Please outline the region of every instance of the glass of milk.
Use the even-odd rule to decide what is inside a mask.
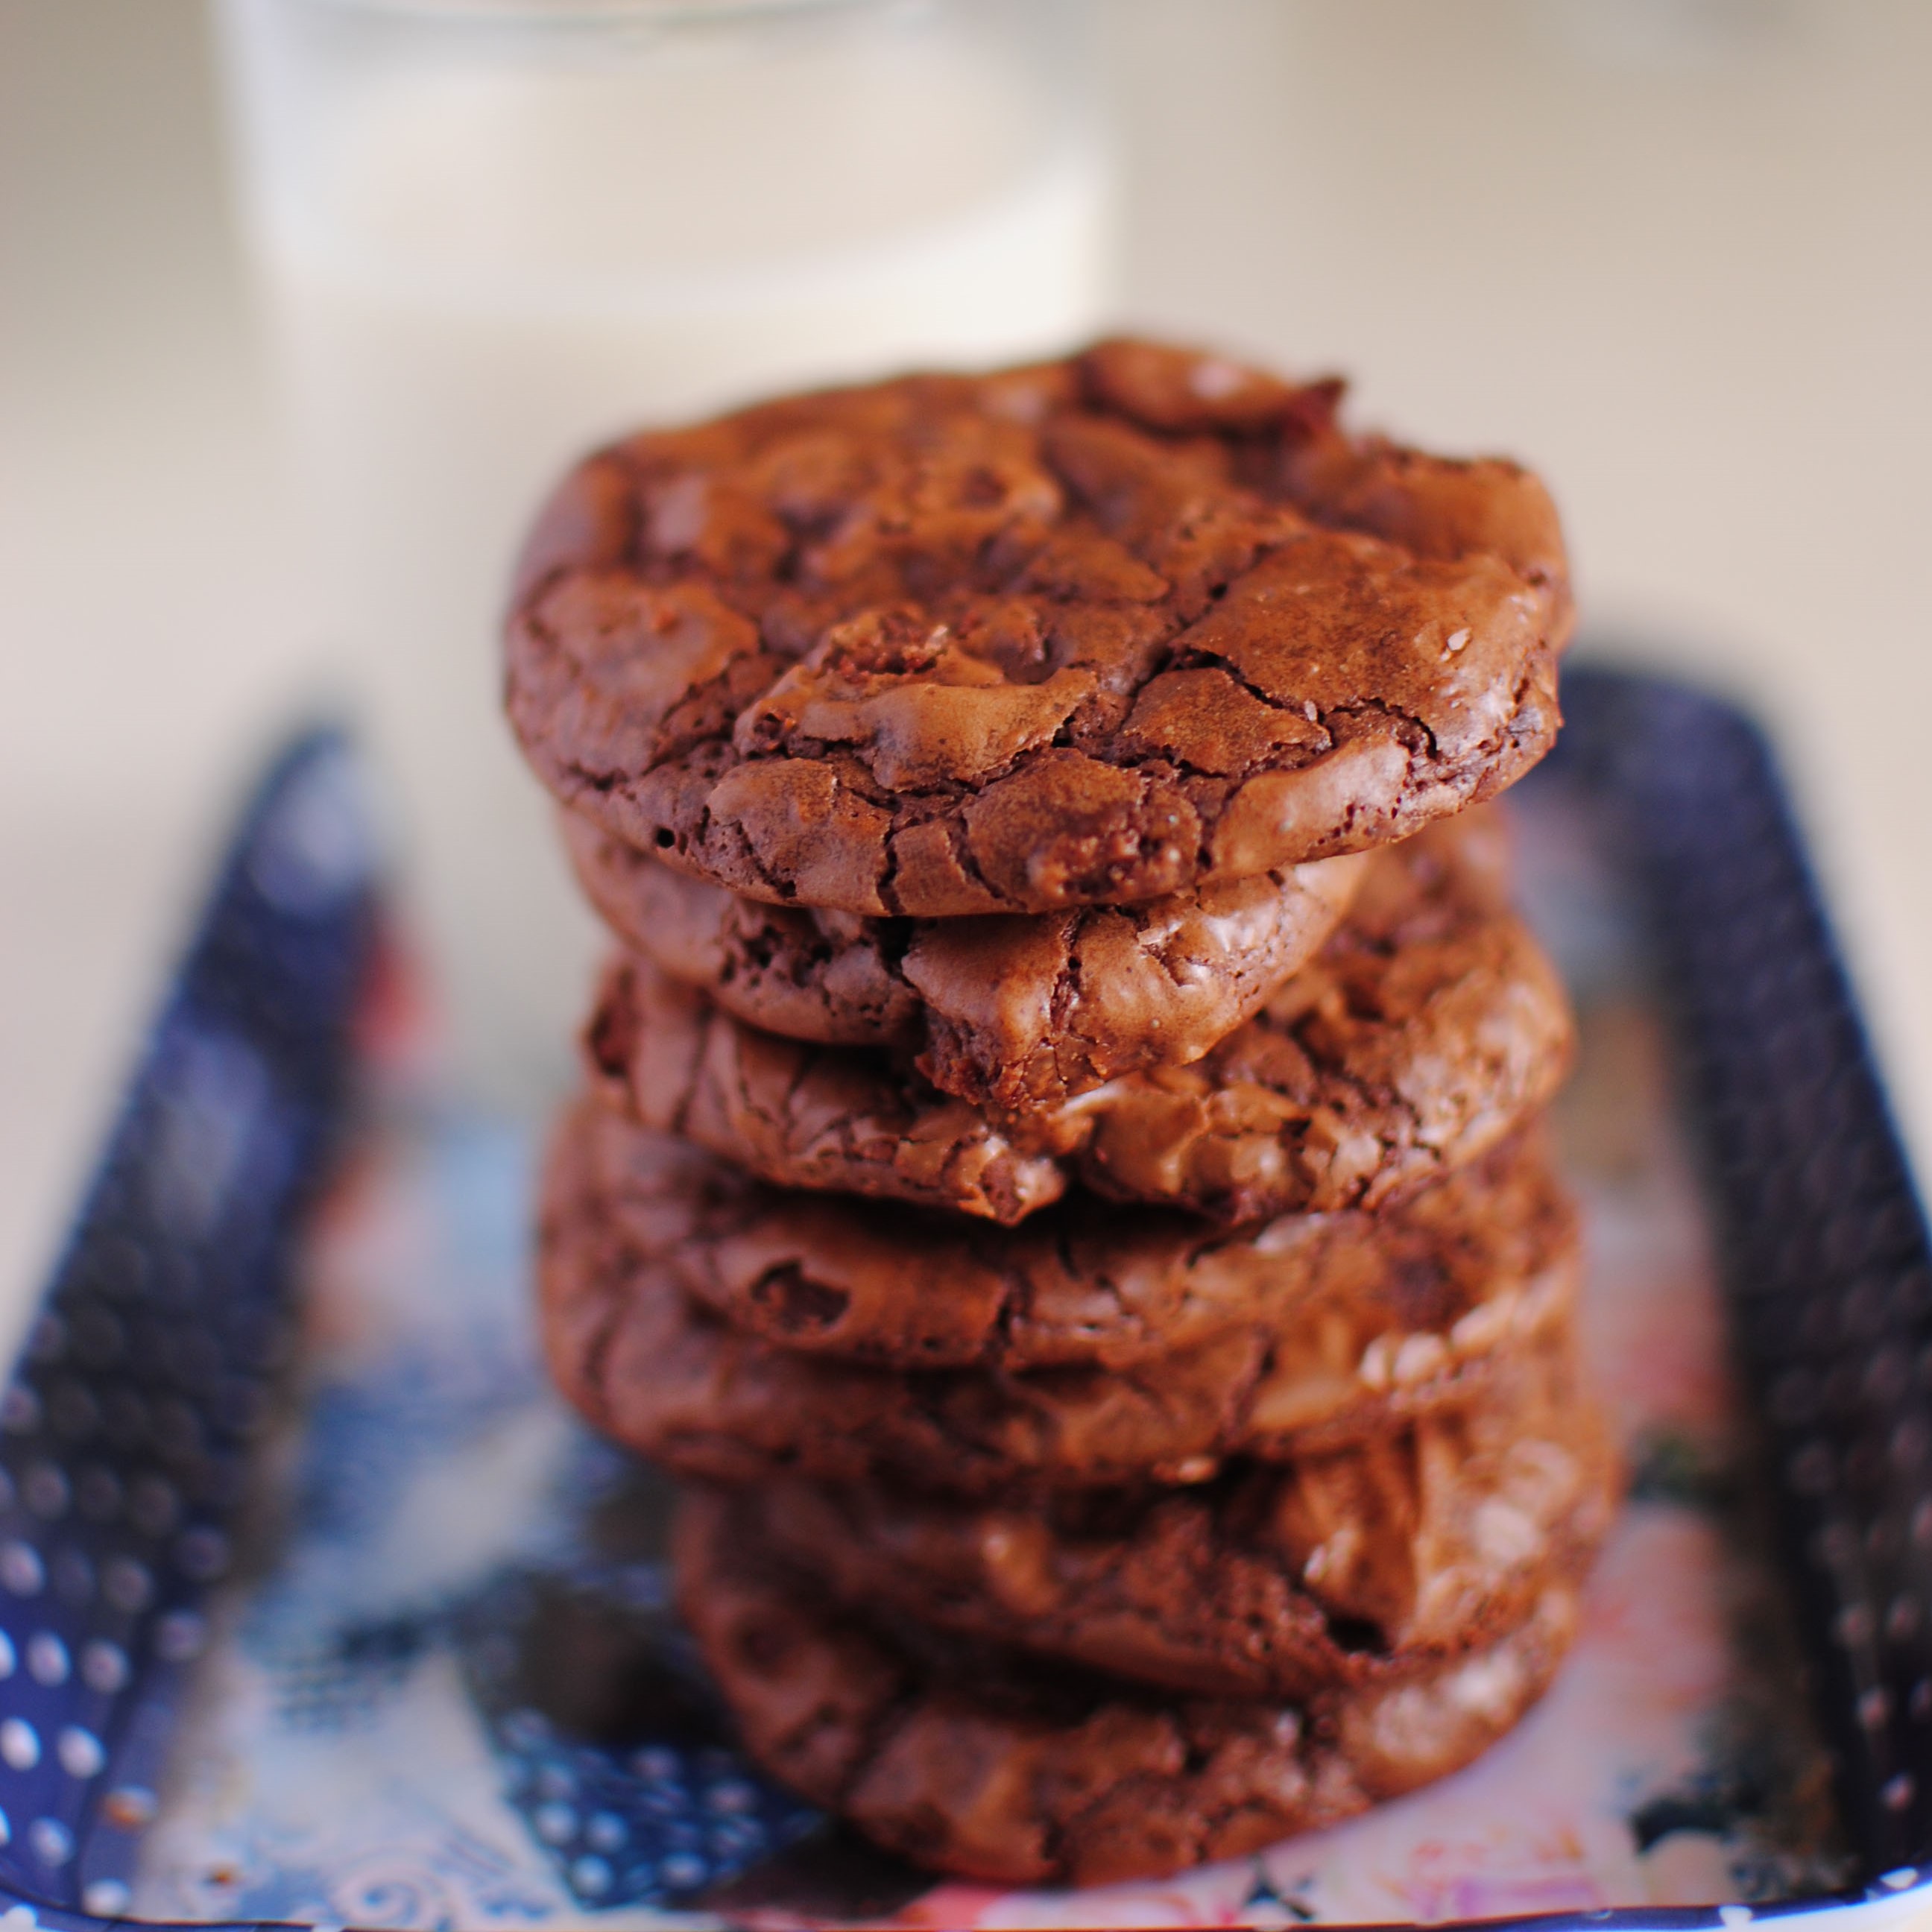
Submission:
[[[499,710],[498,628],[509,562],[526,519],[566,462],[632,427],[686,418],[776,389],[928,365],[988,364],[1064,348],[1100,325],[1111,292],[1110,157],[1094,110],[1079,0],[214,0],[229,82],[238,176],[284,381],[313,557],[304,611],[346,689],[394,803],[412,921],[448,1016],[456,1072],[473,1097],[525,1104],[562,1080],[598,940],[561,863],[547,805],[518,760]]]

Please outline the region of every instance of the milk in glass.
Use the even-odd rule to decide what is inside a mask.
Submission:
[[[1108,178],[1103,143],[1085,109],[1069,9],[1045,0],[676,7],[622,0],[222,0],[245,197],[285,374],[313,540],[312,621],[328,643],[394,802],[412,919],[449,1018],[457,1069],[472,1094],[517,1102],[556,1083],[585,999],[598,937],[560,859],[548,806],[520,762],[500,714],[497,630],[508,566],[524,525],[561,467],[590,446],[643,423],[672,421],[773,389],[922,364],[982,364],[1063,348],[1096,326],[1107,295]]]

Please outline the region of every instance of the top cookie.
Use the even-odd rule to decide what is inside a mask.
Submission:
[[[592,457],[565,480],[541,516],[521,561],[508,632],[508,710],[532,764],[560,800],[676,867],[752,897],[876,916],[946,916],[1131,902],[1373,846],[1503,788],[1543,755],[1558,728],[1555,659],[1570,623],[1561,534],[1541,484],[1505,461],[1456,462],[1346,434],[1336,424],[1338,382],[1299,386],[1212,357],[1120,341],[1067,360],[980,377],[926,376],[770,403],[693,429],[638,436]]]

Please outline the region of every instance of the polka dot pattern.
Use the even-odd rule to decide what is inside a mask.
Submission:
[[[686,1641],[670,1621],[658,1566],[638,1564],[606,1574],[526,1576],[506,1582],[474,1615],[477,1638],[465,1648],[466,1674],[504,1768],[506,1796],[581,1906],[683,1906],[760,1865],[819,1827],[820,1815],[761,1778],[732,1744],[722,1710],[683,1653]],[[567,1646],[590,1623],[629,1631],[638,1654],[626,1671],[628,1694],[676,1737],[658,1742],[608,1744],[586,1737],[527,1701],[531,1654]],[[656,1672],[647,1689],[638,1689],[645,1670]]]
[[[1762,1407],[1790,1537],[1804,1571],[1797,1594],[1841,1779],[1848,1832],[1868,1871],[1914,1873],[1932,1850],[1932,1634],[1924,1609],[1932,1600],[1932,1243],[1876,1077],[1855,1001],[1818,903],[1768,749],[1748,723],[1716,702],[1659,682],[1586,673],[1565,676],[1564,706],[1573,718],[1553,766],[1580,776],[1616,813],[1657,932],[1695,1124],[1702,1132],[1737,1338]]]
[[[818,1825],[818,1815],[752,1776],[738,1754],[724,1748],[660,1750],[647,1774],[634,1756],[550,1736],[536,1713],[513,1713],[512,1726],[526,1738],[523,1748],[508,1749],[508,1796],[554,1856],[572,1892],[584,1904],[681,1904],[752,1867]]]
[[[228,1520],[240,1492],[266,1376],[278,1362],[292,1221],[314,1179],[349,1067],[347,1030],[371,934],[374,868],[352,770],[340,740],[323,734],[297,743],[271,774],[249,815],[149,1046],[68,1247],[0,1406],[0,1930],[82,1925],[127,1910],[140,1832],[151,1822],[167,1738],[162,1718],[205,1644],[202,1599],[229,1568]]]

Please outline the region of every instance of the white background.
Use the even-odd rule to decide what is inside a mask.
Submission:
[[[1746,698],[1775,728],[1921,1165],[1932,1148],[1932,648],[1922,583],[1932,550],[1932,7],[1903,0],[1100,0],[1128,177],[1125,315],[1282,361],[1357,374],[1358,410],[1441,447],[1507,448],[1543,470],[1567,512],[1589,629]],[[0,0],[0,1318],[22,1307],[48,1261],[230,810],[277,729],[326,679],[326,657],[302,602],[244,272],[224,203],[214,85],[196,0]]]

